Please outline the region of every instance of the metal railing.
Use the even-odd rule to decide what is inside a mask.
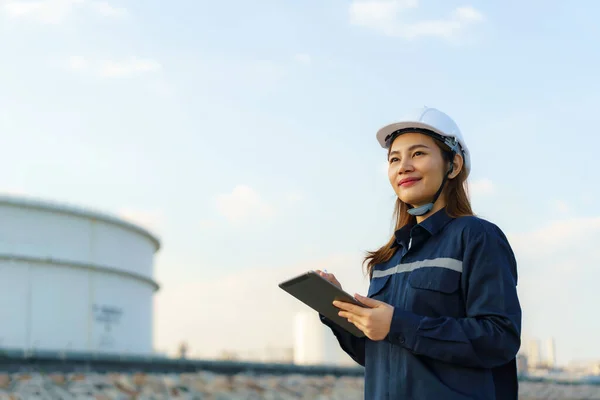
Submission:
[[[9,349],[0,349],[0,369],[17,372],[26,370],[39,371],[82,372],[86,371],[105,372],[139,372],[158,373],[207,371],[219,374],[232,375],[243,373],[254,375],[268,374],[273,375],[283,375],[296,374],[314,376],[360,376],[364,375],[364,369],[359,366],[298,365],[289,363],[274,363],[187,359],[173,358],[161,355],[142,355],[113,353],[91,353],[72,351],[25,350]],[[523,382],[546,383],[565,385],[591,385],[600,387],[600,376],[589,376],[578,379],[564,377],[558,378],[551,376],[533,376],[521,374],[518,379]]]

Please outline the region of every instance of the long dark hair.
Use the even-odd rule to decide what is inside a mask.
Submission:
[[[464,167],[454,179],[448,180],[442,194],[446,202],[445,211],[450,217],[455,218],[474,215],[468,195],[467,181],[467,174]],[[393,233],[388,242],[377,250],[373,251],[368,251],[363,261],[363,265],[367,263],[366,271],[370,278],[375,265],[389,261],[396,251],[392,246],[395,241],[395,237]],[[409,206],[397,198],[394,208],[393,217],[395,221],[395,231],[409,224],[416,223],[416,218],[408,213]],[[442,152],[445,161],[452,162],[453,153],[449,152],[447,147],[437,140],[434,140]]]

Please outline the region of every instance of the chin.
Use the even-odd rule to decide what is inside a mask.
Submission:
[[[410,196],[405,196],[399,195],[401,196],[398,196],[401,201],[409,205],[411,205],[417,207],[420,205],[423,205],[430,202],[428,201],[422,197]]]

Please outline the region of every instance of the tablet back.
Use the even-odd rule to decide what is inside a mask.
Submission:
[[[332,304],[333,300],[338,300],[351,303],[362,307],[366,307],[349,294],[312,271],[306,273],[279,284],[279,287],[324,316],[355,336],[364,338],[365,334],[354,325],[338,315],[339,309]]]

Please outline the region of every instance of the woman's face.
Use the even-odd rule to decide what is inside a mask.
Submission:
[[[435,139],[420,133],[406,133],[397,137],[391,145],[388,158],[388,173],[390,182],[396,194],[401,201],[414,207],[418,207],[430,202],[441,185],[445,174],[450,166],[444,160],[441,150],[435,142]]]

